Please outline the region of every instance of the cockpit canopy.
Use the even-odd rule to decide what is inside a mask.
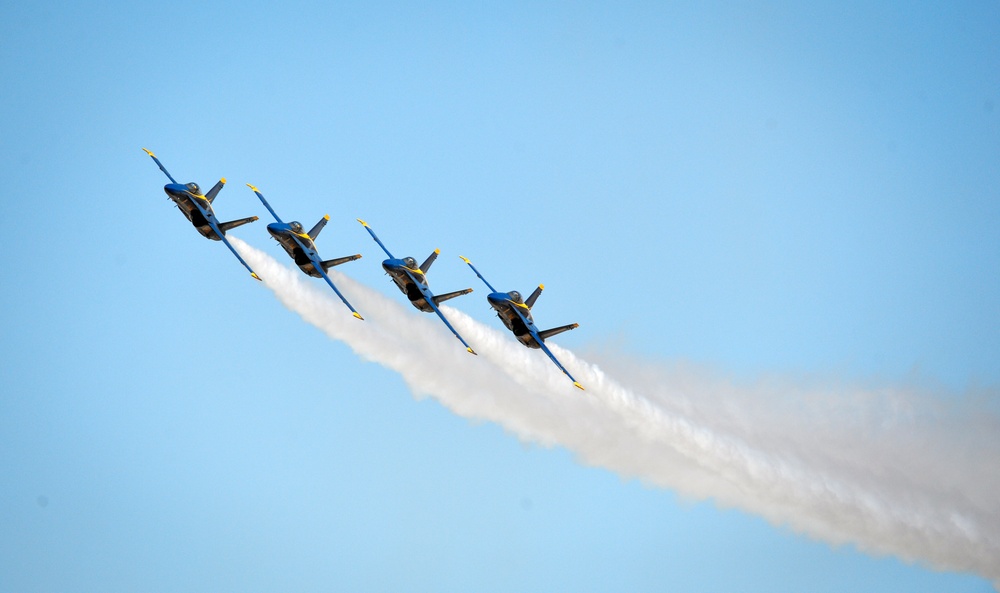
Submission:
[[[417,265],[416,260],[412,257],[406,257],[402,260],[408,268],[415,269],[417,268]]]
[[[509,293],[508,291],[508,296],[516,303],[523,303],[521,294],[517,291],[510,291]]]
[[[303,232],[303,228],[300,222],[296,221],[294,221],[289,223],[290,228],[296,233],[301,233]]]
[[[201,195],[200,189],[197,183],[192,182],[185,185],[186,189],[193,194]]]

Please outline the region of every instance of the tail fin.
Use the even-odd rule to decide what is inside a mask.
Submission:
[[[473,292],[471,288],[466,289],[457,291],[440,295],[433,296],[434,303],[438,305],[443,302],[459,296],[461,296]]]
[[[226,232],[232,229],[258,220],[258,216],[254,216],[246,218],[240,219],[222,223],[219,224],[219,228],[224,232]]]
[[[212,203],[226,182],[226,178],[221,178],[205,196],[208,201]]]
[[[578,327],[577,322],[572,324],[566,325],[542,331],[539,332],[539,336],[541,337],[543,341],[548,338],[555,335],[574,329]]]
[[[435,249],[434,251],[425,261],[420,267],[420,270],[426,274],[429,270],[431,266],[437,258],[440,253],[440,249]]]
[[[308,234],[311,239],[315,240],[326,225],[329,220],[329,215],[324,215],[324,217],[318,221],[314,227],[310,230]]]
[[[537,299],[541,294],[544,289],[544,285],[540,284],[533,292],[524,303],[530,309],[534,304]]]
[[[362,257],[361,254],[354,254],[356,255],[349,256],[328,260],[322,261],[321,264],[324,270],[327,271],[331,268],[338,265],[359,259]]]

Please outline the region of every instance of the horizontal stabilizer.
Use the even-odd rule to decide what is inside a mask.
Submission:
[[[362,257],[361,254],[357,254],[353,255],[334,259],[322,261],[322,266],[325,272],[331,268],[338,265],[359,259]]]
[[[471,288],[466,289],[457,291],[440,295],[433,296],[434,303],[438,305],[443,302],[459,296],[461,296],[473,292]]]
[[[226,179],[222,177],[205,196],[208,201],[212,203],[220,191],[226,183]]]
[[[258,216],[254,216],[246,218],[240,219],[222,223],[219,224],[219,227],[222,231],[224,233],[232,229],[258,220]]]
[[[440,253],[440,249],[436,249],[425,261],[420,267],[420,270],[426,274],[429,270],[431,266],[437,258]]]
[[[539,332],[539,336],[544,340],[552,336],[577,328],[578,324],[574,323],[572,324],[566,325],[542,331]]]
[[[524,303],[530,309],[534,304],[537,299],[541,294],[544,289],[544,285],[540,284],[533,292]]]
[[[308,233],[311,239],[315,240],[326,225],[329,220],[329,215],[325,215]]]

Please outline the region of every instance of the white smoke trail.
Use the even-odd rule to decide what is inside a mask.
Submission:
[[[549,347],[588,390],[580,393],[541,353],[520,346],[507,332],[485,326],[457,310],[445,308],[449,320],[481,356],[470,357],[434,316],[422,315],[340,274],[331,274],[340,289],[361,311],[367,321],[357,322],[327,288],[233,237],[233,243],[284,305],[364,358],[398,371],[416,395],[430,395],[461,416],[496,422],[526,441],[569,448],[586,462],[700,499],[711,498],[724,505],[737,507],[833,544],[850,543],[865,551],[919,561],[941,569],[975,572],[990,579],[1000,591],[1000,417],[987,406],[946,404],[915,389],[804,388],[776,381],[753,386],[737,386],[685,368],[667,369],[608,359],[604,368],[617,368],[627,384],[554,344]]]

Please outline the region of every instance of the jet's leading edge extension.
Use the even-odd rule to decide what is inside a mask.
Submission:
[[[427,283],[426,274],[440,252],[437,248],[421,266],[417,267],[416,261],[413,257],[395,258],[388,250],[365,221],[358,219],[390,259],[383,260],[382,267],[401,291],[405,294],[413,306],[424,312],[435,312],[448,328],[465,347],[469,353],[476,354],[473,350],[452,326],[442,313],[438,306],[441,302],[472,292],[471,288],[435,296],[430,290]]]
[[[212,205],[214,200],[226,182],[224,177],[206,194],[202,194],[198,184],[194,183],[180,184],[172,177],[159,160],[149,149],[143,149],[172,182],[164,186],[164,191],[201,235],[211,240],[222,241],[256,280],[262,280],[243,259],[226,238],[225,232],[234,228],[258,220],[256,216],[220,223],[215,216]]]
[[[499,292],[483,277],[467,258],[459,256],[492,291],[487,297],[489,303],[504,324],[524,346],[535,349],[541,349],[572,382],[574,386],[582,390],[584,389],[563,366],[544,343],[545,339],[563,332],[577,328],[579,324],[575,323],[541,331],[534,325],[530,310],[543,290],[545,285],[539,285],[526,301],[522,299],[521,295],[518,291]]]
[[[337,288],[326,273],[332,267],[361,258],[360,254],[353,255],[330,260],[321,260],[313,242],[329,220],[329,215],[325,215],[308,233],[303,232],[301,223],[294,221],[287,223],[283,222],[255,186],[246,184],[253,191],[277,222],[268,225],[267,229],[270,234],[285,250],[303,272],[312,277],[323,278],[343,302],[352,312],[353,316],[359,319],[363,319]]]

